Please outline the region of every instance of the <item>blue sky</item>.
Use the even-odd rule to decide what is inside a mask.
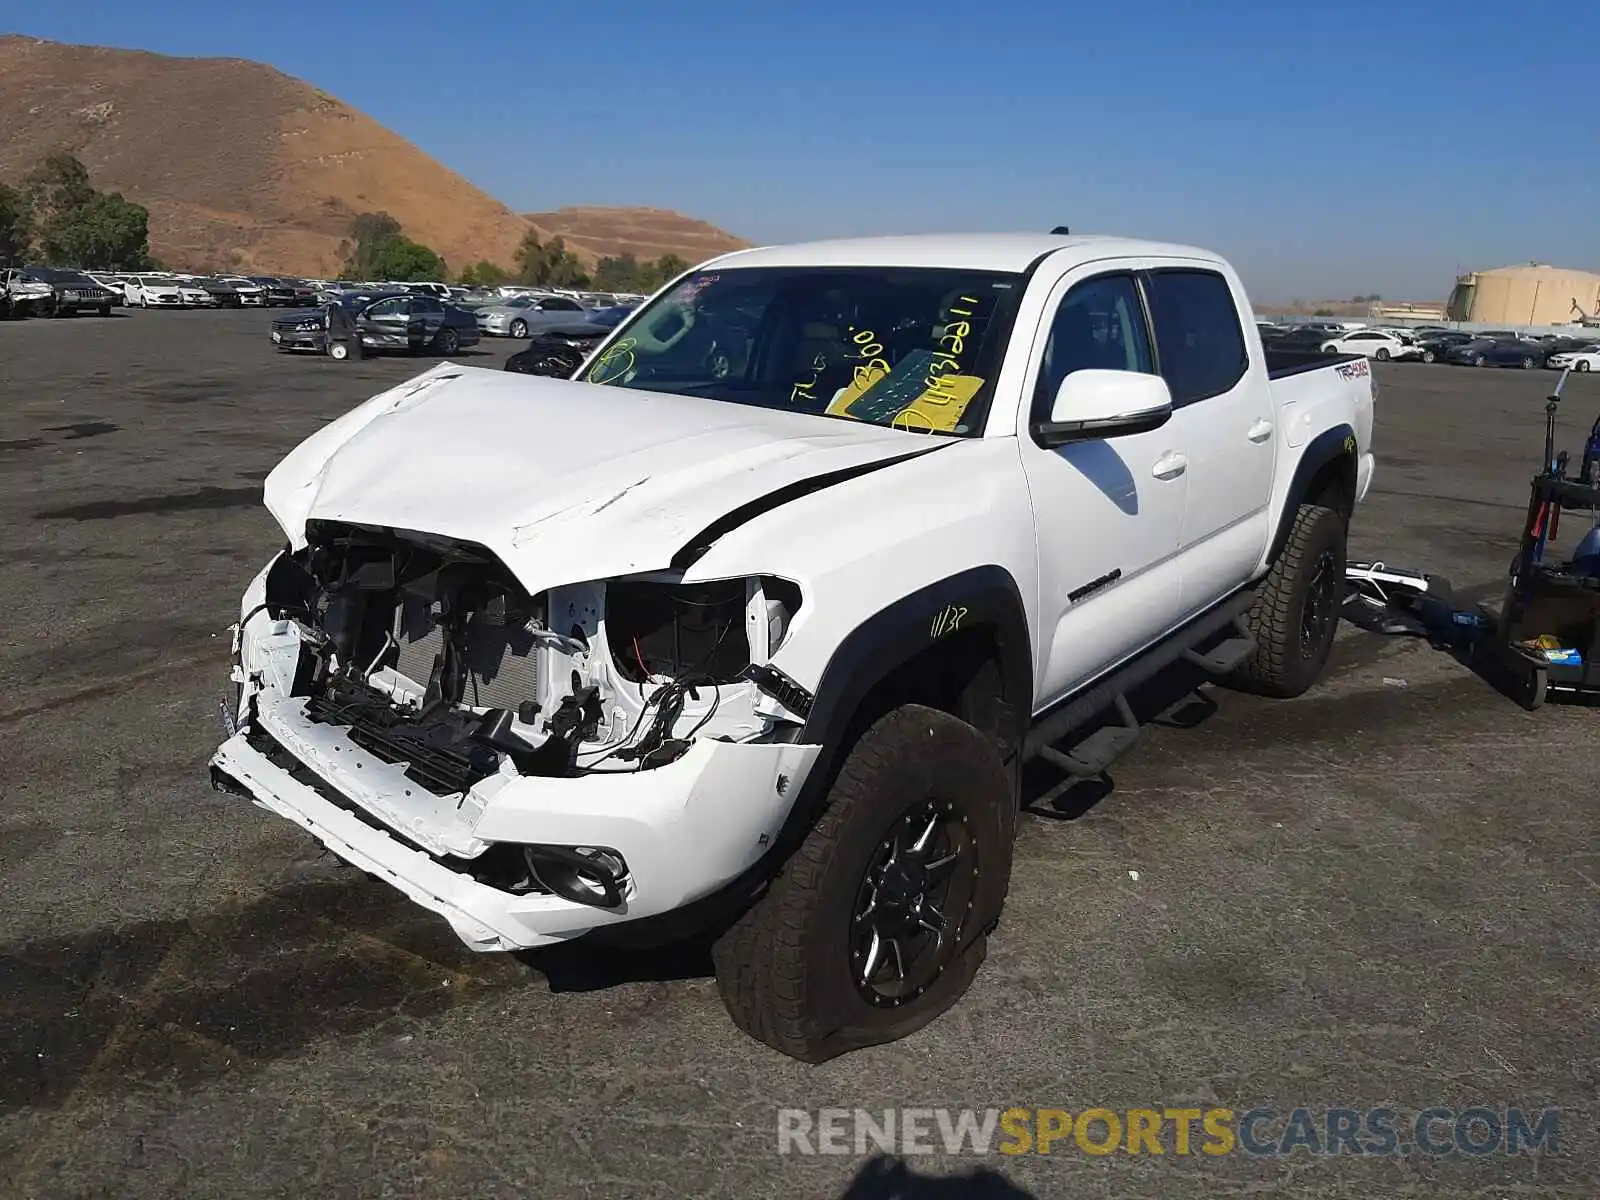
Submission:
[[[893,231],[1054,227],[1195,242],[1231,256],[1260,301],[1378,291],[1389,297],[1443,298],[1456,270],[1533,260],[1600,270],[1600,49],[1580,5],[1352,1],[1308,6],[1289,0],[1164,0],[1082,5],[1004,0],[811,0],[465,4],[449,0],[248,3],[243,0],[0,0],[0,29],[59,40],[268,61],[368,113],[521,212],[574,204],[647,204],[680,210],[760,242]]]

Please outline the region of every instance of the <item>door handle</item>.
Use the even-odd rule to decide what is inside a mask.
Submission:
[[[1273,423],[1263,417],[1253,424],[1247,432],[1247,439],[1254,443],[1259,443],[1268,439],[1272,434],[1274,427]]]
[[[1187,458],[1182,454],[1174,452],[1169,452],[1159,458],[1154,465],[1152,473],[1156,479],[1169,480],[1182,475],[1187,469]]]

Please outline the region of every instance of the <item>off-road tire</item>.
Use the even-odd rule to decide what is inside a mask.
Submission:
[[[855,1049],[903,1038],[933,1021],[963,997],[985,957],[988,935],[998,921],[1008,889],[1017,816],[1015,798],[993,739],[947,713],[918,705],[905,705],[883,716],[856,742],[831,786],[822,816],[758,902],[714,944],[716,979],[727,1011],[740,1029],[784,1054],[814,1064]],[[876,1007],[858,989],[850,954],[850,935],[862,885],[881,843],[905,816],[931,800],[950,804],[963,818],[973,870],[969,904],[958,921],[948,912],[952,955],[927,989],[896,1008]],[[958,858],[954,870],[968,870],[968,862]]]
[[[1338,623],[1340,607],[1345,594],[1347,522],[1343,514],[1326,506],[1303,504],[1296,512],[1290,534],[1266,578],[1259,585],[1246,621],[1258,644],[1252,656],[1227,679],[1237,689],[1282,698],[1299,696],[1315,683],[1326,665]],[[1332,614],[1325,622],[1317,622],[1317,632],[1309,638],[1305,628],[1308,604],[1313,602],[1312,584],[1320,569],[1331,576]]]

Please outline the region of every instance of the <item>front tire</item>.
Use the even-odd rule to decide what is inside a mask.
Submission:
[[[1304,504],[1297,510],[1289,536],[1266,578],[1260,584],[1246,622],[1258,643],[1253,655],[1227,681],[1237,689],[1280,698],[1293,698],[1306,692],[1321,675],[1331,651],[1345,589],[1347,521],[1339,511],[1320,505]]]
[[[1485,366],[1485,358],[1481,355],[1474,356],[1473,365],[1476,367],[1481,367]]]
[[[1425,364],[1432,364],[1436,358],[1435,353],[1431,350],[1426,350],[1422,352],[1421,361]]]
[[[994,741],[953,715],[918,705],[905,705],[877,720],[853,747],[829,790],[825,812],[762,897],[713,947],[718,987],[733,1022],[752,1036],[791,1057],[816,1064],[848,1051],[905,1037],[933,1021],[965,995],[985,956],[988,934],[1000,917],[1009,884],[1017,804]]]
[[[350,359],[350,349],[348,343],[336,341],[329,344],[327,354],[333,360],[342,362]]]
[[[1378,361],[1388,362],[1391,356],[1387,348],[1381,347],[1377,349],[1375,356]]]
[[[1589,363],[1585,360],[1579,360],[1574,367],[1577,372],[1584,373],[1589,372],[1591,368]]]
[[[1535,368],[1537,364],[1535,359],[1531,357],[1524,357],[1521,364],[1524,370],[1531,370]]]

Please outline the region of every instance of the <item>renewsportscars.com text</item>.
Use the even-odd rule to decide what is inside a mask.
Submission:
[[[1221,1108],[1082,1109],[1036,1108],[981,1109],[907,1108],[874,1111],[840,1108],[778,1110],[778,1153],[807,1155],[930,1154],[965,1155],[1079,1153],[1098,1156],[1122,1154],[1278,1157],[1292,1155],[1427,1156],[1559,1153],[1560,1110],[1481,1106],[1461,1108],[1431,1107],[1409,1115],[1390,1108],[1252,1109],[1242,1112]]]

